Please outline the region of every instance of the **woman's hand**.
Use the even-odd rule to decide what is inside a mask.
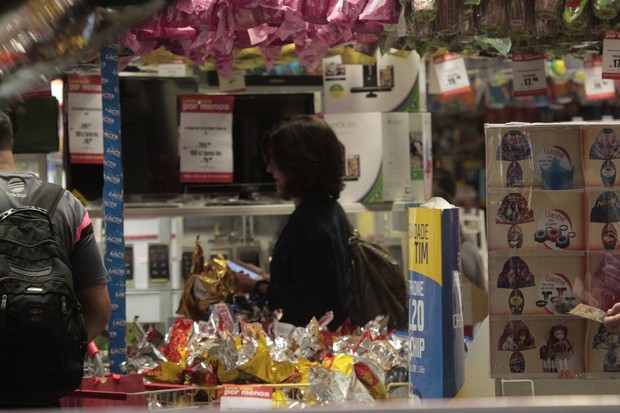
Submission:
[[[249,272],[250,271],[258,275],[264,279],[269,279],[269,275],[265,273],[262,269],[253,264],[238,260],[233,261],[243,267],[247,268]]]
[[[603,323],[607,330],[612,333],[620,334],[620,303],[615,303],[612,308],[608,309],[606,314],[603,318]]]
[[[243,293],[253,293],[256,281],[251,278],[243,272],[234,272],[238,285],[238,289]]]

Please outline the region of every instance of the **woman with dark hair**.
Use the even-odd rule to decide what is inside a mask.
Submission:
[[[270,310],[282,309],[283,316],[280,321],[298,326],[306,326],[313,316],[318,319],[329,311],[333,312],[333,319],[328,326],[330,330],[335,330],[346,320],[351,301],[351,285],[350,258],[348,246],[349,228],[345,212],[337,201],[344,186],[344,148],[329,125],[316,117],[303,115],[295,117],[275,126],[263,136],[262,149],[268,172],[273,175],[279,193],[292,200],[295,208],[279,236],[272,253],[268,281],[255,281],[241,273],[237,273],[240,289],[245,292],[253,292],[266,295]]]

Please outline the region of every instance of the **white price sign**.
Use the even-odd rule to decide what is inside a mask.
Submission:
[[[429,88],[431,93],[449,96],[466,93],[470,91],[471,87],[464,60],[461,56],[455,54],[447,53],[441,56],[437,56],[432,59],[432,70],[430,71]]]
[[[233,178],[232,121],[233,114],[234,96],[182,95],[180,99],[180,124],[179,135],[180,181],[186,183],[233,183]]]
[[[103,126],[101,76],[89,76],[69,75],[67,81],[68,90],[66,106],[67,110],[69,150],[69,162],[73,164],[103,164]]]
[[[218,75],[218,79],[219,87],[220,92],[240,92],[246,90],[245,79],[245,71],[241,70],[234,70],[229,73],[228,79]]]
[[[515,52],[513,55],[512,65],[513,73],[513,92],[514,96],[519,97],[546,94],[547,90],[544,55],[539,53],[521,53]]]
[[[602,78],[602,59],[600,55],[593,59],[584,61],[584,69],[585,77],[584,88],[587,99],[591,101],[597,100],[612,99],[615,97],[615,85],[613,80],[605,79]]]
[[[605,33],[603,44],[602,73],[602,79],[620,79],[620,31],[610,31]]]

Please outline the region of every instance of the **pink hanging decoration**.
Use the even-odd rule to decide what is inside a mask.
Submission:
[[[194,25],[199,28],[205,30],[216,31],[218,26],[218,21],[217,12],[218,6],[213,6],[204,10],[196,15],[194,19]]]
[[[218,18],[218,26],[212,46],[212,53],[217,62],[215,62],[217,70],[221,73],[219,67],[221,68],[228,64],[228,73],[230,73],[230,66],[232,63],[232,58],[235,34],[231,7],[224,3],[219,3],[217,14]]]
[[[264,6],[259,6],[258,9],[261,16],[262,22],[272,27],[278,27],[284,22],[285,13],[283,9],[279,9],[271,8]]]
[[[250,38],[250,45],[256,45],[266,41],[270,38],[275,38],[278,32],[277,28],[273,27],[272,27],[265,24],[248,29],[247,32]]]
[[[119,35],[119,40],[121,47],[126,48],[130,50],[135,54],[140,48],[140,43],[137,38],[136,34],[131,32],[126,32]]]
[[[260,45],[259,48],[265,62],[266,69],[269,70],[273,67],[275,60],[282,50],[281,46],[273,45]]]
[[[301,64],[309,71],[313,70],[318,67],[322,60],[322,56],[326,55],[329,49],[330,45],[328,41],[330,36],[329,33],[324,30],[318,30],[315,32],[309,34],[305,41],[299,44],[296,43],[296,54]]]
[[[301,0],[301,12],[305,21],[309,23],[317,24],[321,25],[329,23],[327,19],[328,12],[331,2],[330,0]]]
[[[234,24],[235,29],[238,31],[246,31],[251,28],[258,26],[262,23],[258,8],[245,8],[236,6],[232,6],[232,13]]]
[[[192,40],[196,38],[197,32],[195,28],[191,27],[176,28],[172,28],[166,27],[164,30],[164,34],[166,38],[173,40],[183,40],[188,39]]]
[[[399,18],[400,14],[402,8],[399,1],[389,0],[369,0],[364,9],[359,16],[360,20],[374,20],[386,23],[393,24],[397,23]]]

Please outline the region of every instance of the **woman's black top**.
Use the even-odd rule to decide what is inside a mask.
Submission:
[[[351,278],[348,239],[349,233],[346,215],[340,204],[332,199],[305,201],[294,210],[280,234],[273,250],[270,265],[271,282],[267,292],[267,297],[271,310],[283,309],[283,316],[280,321],[303,327],[307,325],[313,316],[318,319],[328,311],[333,311],[334,319],[329,325],[329,330],[335,330],[345,321],[351,302]]]

